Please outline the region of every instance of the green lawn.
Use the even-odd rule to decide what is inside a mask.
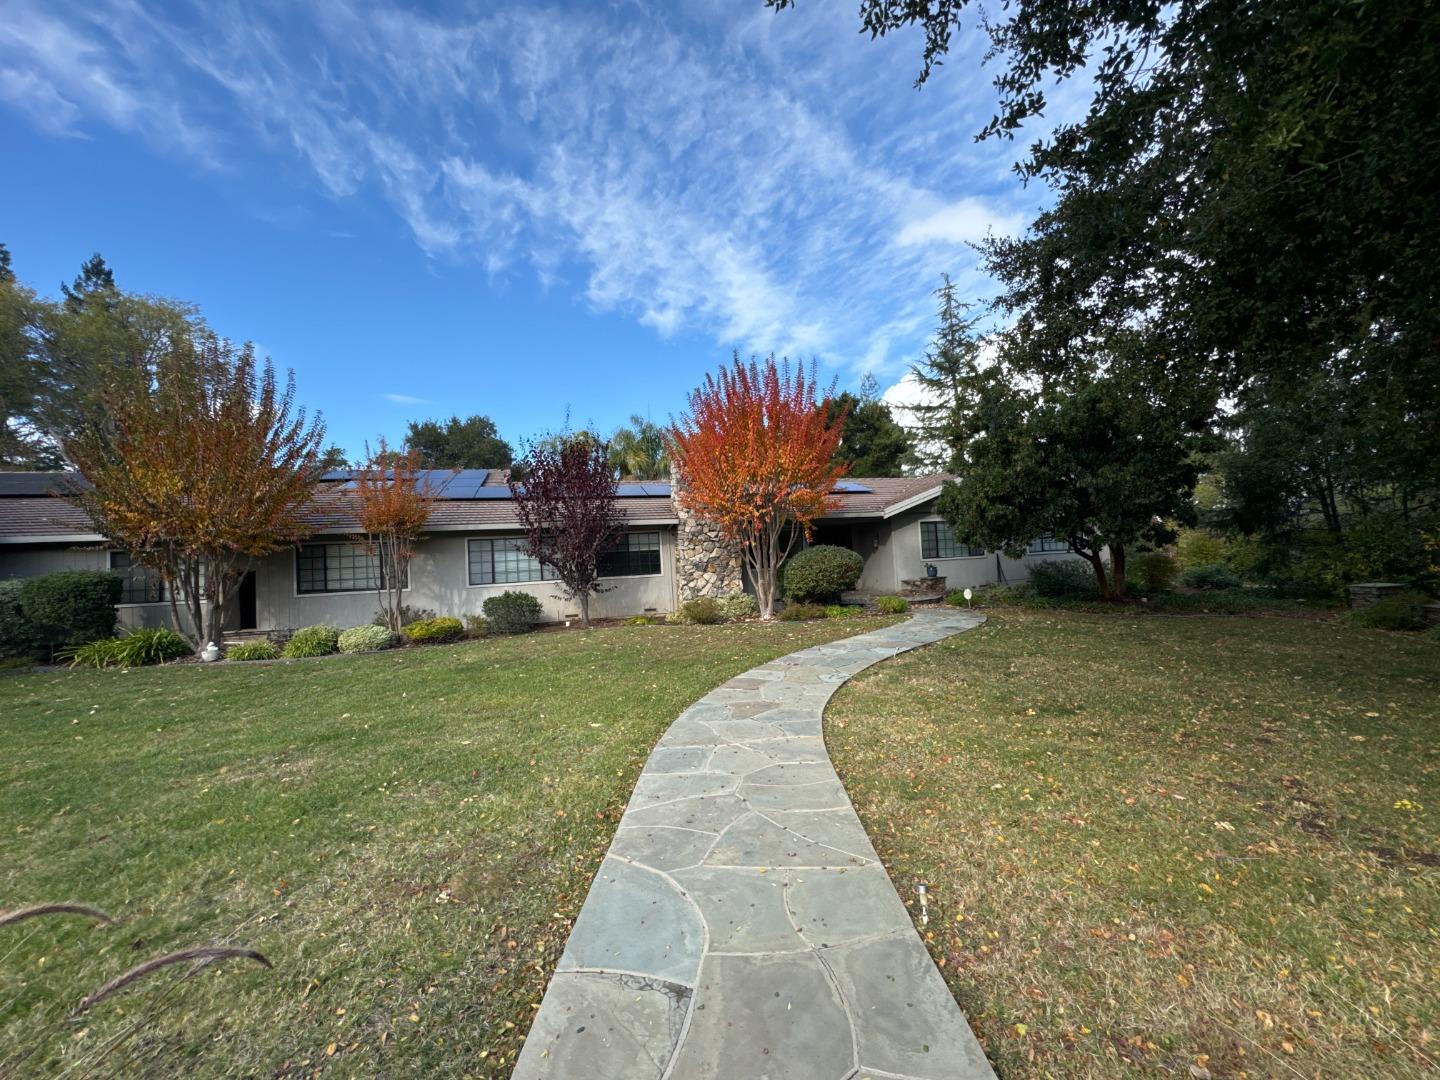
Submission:
[[[827,714],[827,741],[862,819],[907,901],[919,880],[932,886],[928,944],[1002,1077],[1398,1077],[1434,1075],[1440,1064],[1440,645],[1417,638],[1353,629],[1336,620],[1159,616],[1006,609],[978,630],[871,670],[841,690]]]
[[[118,925],[93,927],[77,917],[37,919],[0,930],[0,1075],[178,1075],[506,1075],[643,760],[667,725],[684,707],[732,675],[795,649],[888,625],[893,619],[765,625],[624,628],[554,633],[320,661],[99,672],[0,674],[0,838],[0,908],[61,899],[94,903],[117,917]],[[250,944],[275,962],[272,972],[232,959],[185,979],[183,966],[157,974],[103,1003],[79,1024],[63,1018],[83,995],[142,960],[178,947],[219,942]]]

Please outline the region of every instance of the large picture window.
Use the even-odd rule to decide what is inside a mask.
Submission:
[[[617,543],[600,554],[598,564],[600,576],[605,578],[656,575],[661,573],[661,542],[659,532],[641,532],[624,534]]]
[[[297,592],[303,594],[368,591],[378,591],[384,584],[380,556],[363,544],[351,542],[305,544],[299,548],[296,558]],[[408,587],[408,580],[401,586]]]
[[[129,604],[158,603],[169,601],[169,593],[159,572],[136,562],[127,552],[111,551],[110,556],[110,569],[122,577],[122,587],[120,603]]]
[[[986,554],[984,549],[957,542],[952,528],[947,522],[921,521],[921,554],[923,559],[939,559],[977,557]]]
[[[1034,554],[1045,553],[1065,552],[1069,550],[1069,544],[1064,540],[1055,538],[1048,534],[1030,542],[1027,548],[1028,553]]]
[[[468,542],[469,584],[474,585],[504,584],[558,579],[554,571],[544,567],[526,552],[526,541],[520,538],[501,538],[497,539],[473,539]]]

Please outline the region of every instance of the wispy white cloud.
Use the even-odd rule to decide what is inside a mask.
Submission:
[[[429,399],[398,393],[386,393],[381,395],[382,398],[396,404],[407,405],[420,405],[433,403]]]
[[[972,142],[993,98],[974,47],[963,46],[921,95],[911,87],[918,57],[912,40],[862,41],[844,4],[782,15],[711,4],[576,10],[521,3],[462,17],[426,15],[384,0],[322,0],[304,7],[204,3],[161,15],[140,0],[112,0],[61,8],[10,0],[15,14],[0,30],[0,99],[52,133],[83,134],[99,123],[141,135],[167,151],[243,169],[241,148],[263,147],[301,162],[332,199],[382,197],[433,259],[475,261],[496,278],[532,273],[546,288],[569,288],[594,310],[624,313],[663,336],[697,332],[744,350],[815,354],[836,367],[895,374],[915,357],[934,317],[931,291],[944,271],[977,292],[986,286],[969,242],[1025,223],[1007,167],[1014,148]]]
[[[968,196],[942,206],[927,214],[905,221],[896,239],[900,245],[906,246],[937,242],[949,245],[976,243],[992,233],[1003,235],[1015,233],[1025,226],[1026,220],[1023,214],[1000,210],[997,206],[980,198]]]

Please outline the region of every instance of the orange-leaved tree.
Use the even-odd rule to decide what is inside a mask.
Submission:
[[[251,345],[238,346],[202,332],[169,340],[148,383],[116,383],[102,395],[105,415],[65,441],[64,450],[89,486],[72,494],[105,536],[164,579],[175,624],[198,652],[209,641],[218,641],[241,578],[251,561],[298,541],[309,533],[304,510],[322,470],[319,453],[325,427],[318,417],[307,422],[306,411],[293,405],[295,386],[292,372],[282,390],[269,359],[258,365]]]
[[[773,617],[779,570],[801,536],[809,537],[813,521],[826,511],[833,486],[848,466],[834,461],[845,421],[843,413],[828,417],[824,399],[817,400],[817,383],[813,365],[808,376],[802,364],[792,369],[788,360],[741,361],[737,352],[732,363],[688,396],[688,411],[672,426],[668,436],[683,488],[676,494],[686,508],[716,525],[725,539],[739,549],[755,591],[762,619]]]
[[[378,559],[377,599],[390,630],[397,633],[401,630],[403,594],[415,548],[435,503],[449,479],[458,471],[421,470],[421,453],[416,450],[392,451],[382,437],[373,454],[367,444],[367,463],[353,475],[357,519],[362,532],[361,540]]]

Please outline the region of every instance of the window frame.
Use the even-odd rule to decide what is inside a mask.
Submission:
[[[1026,549],[1026,555],[1055,554],[1069,553],[1073,550],[1067,541],[1057,539],[1051,534],[1046,534],[1029,542]]]
[[[602,561],[607,554],[622,554],[632,557],[638,554],[647,554],[654,551],[655,569],[641,572],[632,572],[613,574],[599,573],[600,580],[619,580],[629,578],[662,576],[664,572],[663,541],[659,530],[636,530],[623,533],[620,542],[599,554]],[[654,546],[636,549],[629,546],[631,539],[637,537],[654,537]],[[621,542],[625,545],[623,551],[619,548]]]
[[[920,551],[921,559],[927,561],[947,561],[963,559],[985,558],[990,554],[982,548],[977,553],[972,545],[961,544],[954,539],[953,530],[944,519],[932,519],[920,521]],[[963,549],[965,554],[942,555],[937,553],[941,550],[940,540],[946,535],[957,551]],[[927,540],[927,529],[931,526],[935,527],[936,555],[927,554],[926,546]]]
[[[536,560],[520,551],[521,557],[536,563],[540,576],[515,580],[499,580],[495,573],[495,545],[499,543],[512,544],[512,550],[519,550],[515,545],[522,545],[526,542],[523,537],[509,536],[468,536],[465,544],[467,588],[509,587],[515,585],[543,584],[558,581],[559,577],[554,570],[543,565]],[[485,543],[490,545],[490,566],[491,580],[487,582],[476,582],[473,577],[474,560],[471,546],[476,543]]]
[[[110,572],[120,574],[122,578],[122,595],[116,606],[140,606],[168,604],[170,600],[170,591],[166,582],[158,576],[158,572],[133,560],[129,553],[118,549],[110,549],[107,553],[107,567]],[[140,571],[148,575],[156,575],[156,599],[134,600],[125,598],[130,582],[130,571]],[[129,560],[129,564],[122,568],[115,565],[116,556]]]
[[[376,561],[379,571],[377,584],[359,588],[334,589],[326,588],[302,588],[300,575],[302,554],[306,548],[350,547],[365,550],[366,544],[350,540],[311,540],[297,545],[294,549],[294,564],[292,580],[295,597],[307,597],[341,595],[370,594],[376,593],[386,588],[384,573],[379,552],[369,553]],[[409,566],[406,566],[405,581],[401,585],[401,592],[410,590]],[[322,578],[328,579],[328,566],[322,566]]]

